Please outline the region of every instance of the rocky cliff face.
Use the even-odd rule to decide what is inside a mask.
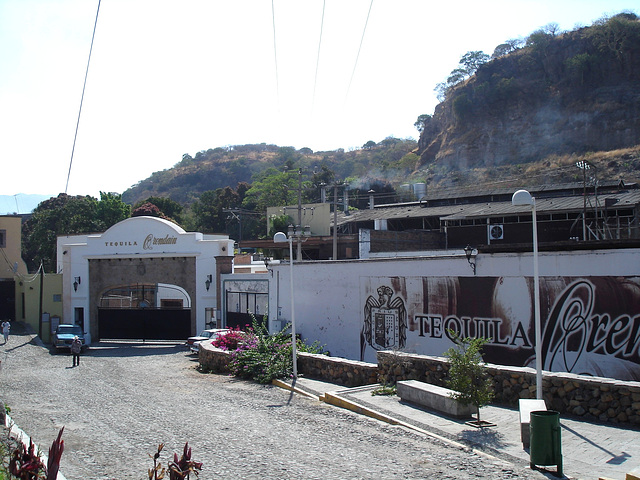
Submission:
[[[557,36],[541,33],[529,37],[526,46],[510,54],[493,60],[481,66],[473,77],[449,90],[445,101],[438,105],[432,118],[425,123],[419,142],[420,167],[439,166],[449,170],[463,170],[479,167],[490,167],[539,161],[552,155],[583,154],[587,152],[606,151],[640,144],[640,21],[630,16],[616,16],[606,22]]]

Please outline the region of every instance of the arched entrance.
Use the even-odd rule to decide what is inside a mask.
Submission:
[[[103,291],[100,297],[98,307],[98,328],[99,339],[182,340],[189,336],[191,331],[191,300],[187,292],[180,286],[160,283],[141,283],[112,286]]]
[[[92,323],[92,337],[99,339],[148,339],[183,340],[190,336],[195,329],[195,307],[194,294],[196,290],[195,279],[195,257],[168,257],[89,259],[89,273],[91,285],[91,304],[95,306],[94,314],[98,321]]]
[[[64,321],[73,321],[84,326],[85,337],[91,342],[100,341],[101,337],[178,339],[183,340],[204,328],[205,322],[216,319],[221,300],[218,289],[221,274],[230,272],[233,258],[233,240],[223,235],[206,235],[196,232],[186,232],[176,224],[164,219],[143,216],[129,218],[114,225],[102,234],[59,237],[57,251],[59,268],[63,273],[63,289]],[[118,299],[130,298],[131,302],[115,307]],[[190,316],[189,328],[184,327],[185,319]]]

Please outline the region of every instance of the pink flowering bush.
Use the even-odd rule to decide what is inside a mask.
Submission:
[[[219,337],[212,341],[212,346],[219,348],[223,350],[231,351],[237,349],[239,345],[245,341],[247,337],[247,333],[242,331],[239,327],[231,328],[231,331]]]
[[[253,317],[252,326],[243,332],[236,330],[213,342],[214,347],[218,341],[220,345],[231,346],[235,338],[237,340],[235,349],[218,346],[230,352],[229,368],[232,374],[238,377],[252,379],[260,383],[270,383],[273,379],[291,377],[293,370],[291,335],[286,332],[288,326],[280,332],[273,334],[269,334],[265,326],[267,321],[259,322]],[[314,353],[322,353],[322,348],[315,343],[310,346],[298,339],[296,346],[297,350]],[[234,335],[227,340],[222,340],[230,335]]]

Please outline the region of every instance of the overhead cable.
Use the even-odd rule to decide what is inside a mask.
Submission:
[[[92,37],[89,54],[85,75],[80,104],[77,120],[71,155],[67,180],[64,192],[66,195],[68,188],[69,182],[77,137],[83,102],[86,85],[88,74],[92,51],[97,25],[100,6],[101,0],[98,0],[98,4]]]
[[[371,0],[370,5],[367,16],[362,34],[360,43],[357,55],[354,63],[354,67],[351,76],[348,86],[346,95],[345,96],[345,105],[349,94],[350,90],[357,66],[363,42],[367,27],[373,3],[373,0]]]
[[[314,105],[315,107],[316,90],[318,74],[320,55],[322,40],[323,30],[324,16],[325,14],[326,0],[323,0],[322,19],[321,17],[320,35],[318,45],[317,59],[316,64],[316,69],[315,73],[313,94],[312,103],[312,113],[313,115]]]
[[[275,13],[274,0],[272,0],[272,15],[273,37],[274,58],[275,68],[276,92],[276,97],[278,111],[280,106],[279,97],[279,89],[278,66],[277,56],[276,39]]]

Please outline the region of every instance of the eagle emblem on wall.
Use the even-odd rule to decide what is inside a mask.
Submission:
[[[403,349],[406,344],[407,316],[404,301],[399,297],[394,297],[394,292],[391,287],[384,285],[377,288],[378,299],[371,295],[367,298],[364,308],[364,323],[361,338],[361,357],[364,357],[364,350],[367,344],[376,350],[395,349]]]

